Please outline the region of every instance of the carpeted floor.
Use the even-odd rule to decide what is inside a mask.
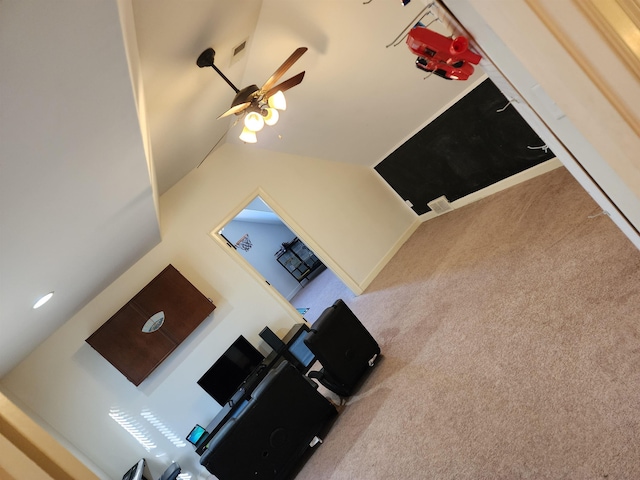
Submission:
[[[308,309],[303,316],[306,321],[313,323],[327,307],[331,306],[337,298],[341,298],[346,302],[355,297],[354,293],[328,268],[323,271],[303,288],[291,299],[290,303],[296,308],[301,308]]]
[[[640,479],[640,254],[565,170],[561,168],[421,225],[363,295],[344,299],[380,343],[384,355],[358,393],[350,399],[330,432],[296,477],[300,480],[357,479]]]

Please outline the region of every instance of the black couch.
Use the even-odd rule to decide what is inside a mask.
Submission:
[[[212,439],[200,459],[200,463],[220,480],[265,479],[287,479],[298,468],[298,464],[316,436],[320,437],[337,414],[335,406],[318,392],[314,383],[303,375],[290,363],[284,361],[270,372],[255,390],[246,404],[236,416],[228,421]]]

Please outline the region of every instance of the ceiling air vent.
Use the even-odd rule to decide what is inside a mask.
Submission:
[[[232,49],[231,65],[232,64],[234,63],[242,57],[246,49],[248,39],[246,39]]]
[[[434,212],[439,215],[453,210],[453,208],[445,196],[441,196],[432,201],[427,203],[428,207]]]

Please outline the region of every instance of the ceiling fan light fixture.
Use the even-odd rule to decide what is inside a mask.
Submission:
[[[277,123],[279,119],[279,115],[278,111],[274,108],[269,107],[265,109],[266,111],[266,115],[264,115],[264,120],[265,124],[269,126],[273,126]]]
[[[255,131],[250,130],[246,127],[244,127],[239,137],[239,139],[246,143],[257,143],[257,137]]]
[[[264,127],[265,121],[263,117],[260,113],[256,112],[249,112],[246,116],[244,122],[246,128],[254,132],[260,131]]]
[[[286,110],[286,100],[284,95],[282,91],[277,91],[276,93],[268,98],[268,102],[269,106],[278,110]]]
[[[251,85],[242,89],[237,88],[220,70],[214,63],[215,55],[213,48],[209,48],[202,52],[195,63],[201,68],[210,67],[233,89],[236,94],[232,102],[231,107],[217,118],[221,119],[230,115],[244,116],[244,124],[242,132],[239,136],[240,140],[246,143],[257,143],[256,133],[264,127],[265,123],[271,127],[279,121],[279,110],[286,111],[286,101],[283,93],[301,83],[305,75],[303,71],[281,82],[281,78],[308,49],[307,47],[298,47],[278,68],[261,87]],[[213,148],[225,137],[228,130]]]

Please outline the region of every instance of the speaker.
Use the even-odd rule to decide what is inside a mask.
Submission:
[[[281,353],[286,347],[285,343],[271,330],[267,326],[258,334],[275,352]]]

